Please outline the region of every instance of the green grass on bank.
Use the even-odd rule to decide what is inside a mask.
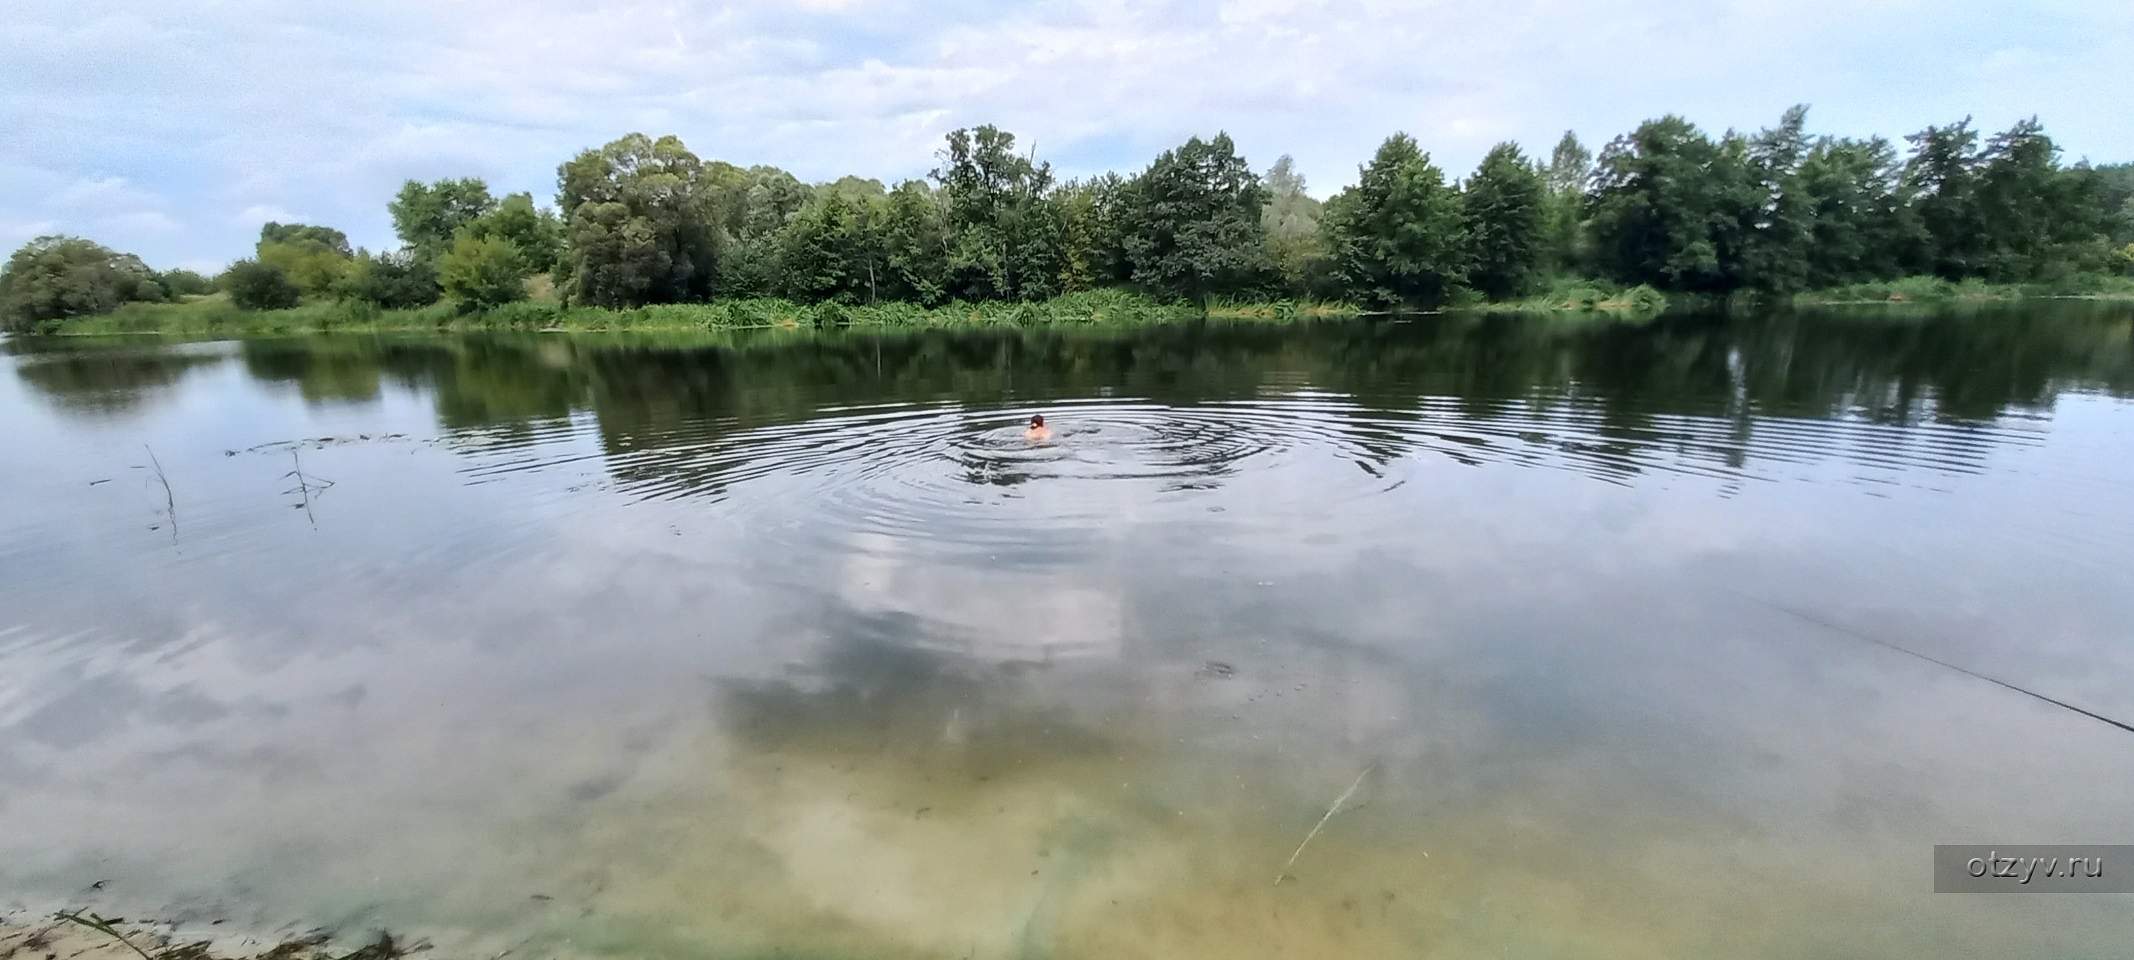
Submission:
[[[66,321],[45,332],[78,335],[147,334],[213,336],[478,330],[665,331],[769,329],[899,328],[1025,326],[1122,326],[1189,321],[1200,318],[1281,321],[1356,316],[1360,308],[1345,303],[1308,301],[1220,302],[1206,308],[1165,303],[1129,292],[1106,290],[1070,294],[1044,301],[959,303],[930,308],[901,302],[867,305],[803,304],[776,298],[744,298],[621,309],[561,305],[553,301],[532,300],[470,314],[447,302],[421,308],[393,310],[350,301],[319,301],[284,310],[252,311],[238,308],[220,294],[173,303],[130,303],[109,314]]]
[[[1203,312],[1208,318],[1228,320],[1263,321],[1291,321],[1303,319],[1349,318],[1363,315],[1366,311],[1359,305],[1342,301],[1293,300],[1254,301],[1219,298],[1208,302]]]
[[[1664,312],[1670,304],[1670,297],[1658,290],[1645,284],[1623,287],[1595,280],[1576,278],[1560,278],[1546,282],[1540,291],[1525,297],[1506,301],[1477,303],[1461,308],[1486,313],[1541,314],[1550,313],[1607,314],[1631,318],[1648,318]]]
[[[1036,302],[995,301],[927,307],[899,302],[867,305],[805,304],[774,298],[746,298],[623,309],[569,306],[544,297],[471,314],[448,302],[415,309],[385,309],[354,301],[318,301],[283,310],[241,310],[220,294],[167,303],[129,303],[108,314],[67,320],[41,332],[77,335],[154,334],[202,338],[255,335],[510,330],[629,331],[680,332],[707,330],[1076,326],[1128,326],[1210,319],[1250,322],[1291,322],[1361,316],[1368,311],[1350,302],[1300,300],[1215,300],[1203,307],[1158,301],[1127,291],[1099,289]],[[1795,294],[1794,305],[1987,303],[2042,298],[2134,299],[2134,277],[2079,273],[2058,282],[2002,285],[1921,277],[1849,285]],[[1732,303],[1672,297],[1646,285],[1624,287],[1587,279],[1559,278],[1545,282],[1537,293],[1512,301],[1455,303],[1452,312],[1589,316],[1640,321],[1676,306],[1732,307]]]
[[[130,303],[109,314],[66,321],[48,332],[66,334],[166,334],[196,336],[345,332],[360,333],[435,330],[670,330],[811,329],[856,327],[1024,326],[1031,325],[1128,325],[1189,320],[1201,315],[1195,307],[1160,303],[1138,295],[1116,291],[1092,291],[1036,302],[957,303],[935,308],[899,303],[869,305],[801,304],[780,299],[754,298],[616,309],[527,301],[469,314],[446,302],[417,309],[390,310],[350,301],[321,301],[283,310],[255,311],[240,309],[219,295],[178,303]]]
[[[1912,276],[1890,280],[1858,283],[1799,293],[1793,299],[1794,304],[1810,306],[1881,303],[1941,303],[2007,301],[2051,298],[2134,299],[2134,277],[2080,272],[2055,281],[1998,285],[1974,278],[1955,282],[1932,276]]]

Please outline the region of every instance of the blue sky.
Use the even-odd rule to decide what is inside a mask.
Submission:
[[[1970,114],[1992,130],[2035,112],[2073,159],[2134,160],[2125,65],[2134,62],[2134,4],[2121,0],[1795,0],[1505,0],[1463,4],[1384,0],[1072,0],[1043,3],[977,3],[970,0],[783,0],[779,2],[374,2],[355,6],[246,0],[138,3],[91,0],[8,0],[0,42],[0,248],[49,232],[80,233],[162,265],[212,269],[248,253],[262,221],[291,219],[334,225],[371,248],[394,245],[383,204],[403,179],[474,175],[549,203],[558,162],[630,130],[678,134],[702,157],[781,165],[812,181],[852,172],[888,180],[923,175],[945,130],[989,121],[1005,126],[1066,174],[1133,169],[1190,135],[1228,129],[1256,169],[1289,152],[1320,196],[1341,187],[1387,133],[1406,129],[1455,174],[1464,174],[1493,142],[1510,139],[1543,152],[1568,128],[1595,147],[1647,117],[1677,111],[1711,130],[1765,125],[1793,102],[1809,102],[1813,131],[1894,136]]]

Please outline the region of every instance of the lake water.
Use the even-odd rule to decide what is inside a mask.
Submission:
[[[0,909],[78,906],[179,920],[183,931],[388,927],[434,940],[441,954],[902,957],[2105,957],[2134,941],[2129,897],[1932,895],[1933,843],[2134,843],[2134,734],[1889,648],[1890,643],[2125,721],[2134,709],[2134,310],[2086,305],[1974,313],[1668,319],[1641,325],[1514,319],[687,339],[574,336],[9,343],[0,389]],[[1050,444],[1022,438],[1031,411],[1052,422]]]

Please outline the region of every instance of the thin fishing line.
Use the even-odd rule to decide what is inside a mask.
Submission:
[[[1889,649],[2025,695],[2110,725],[2134,734],[2134,726],[2129,724],[2038,692],[1908,648],[1891,641],[1865,633],[1782,604],[1758,599],[1760,603],[1826,629]]]

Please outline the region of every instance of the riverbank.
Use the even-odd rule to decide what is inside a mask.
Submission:
[[[1791,300],[1797,306],[1836,306],[1874,304],[1996,302],[2047,299],[2134,300],[2134,277],[2099,274],[2077,274],[2053,282],[1997,284],[1975,279],[1952,281],[1927,275],[1844,285],[1798,293]]]
[[[1548,285],[1539,293],[1512,300],[1465,305],[1457,309],[1486,313],[1533,314],[1602,314],[1625,318],[1650,318],[1666,311],[1672,302],[1668,295],[1648,285],[1622,287],[1591,280],[1561,280]]]
[[[1368,316],[1375,312],[1344,301],[1214,301],[1205,306],[1162,302],[1131,292],[1103,289],[1032,302],[994,301],[927,307],[897,302],[868,305],[806,304],[775,298],[744,298],[621,309],[570,306],[542,298],[469,313],[448,302],[412,309],[386,309],[355,301],[318,301],[283,310],[246,311],[219,294],[166,303],[129,303],[110,313],[68,320],[44,333],[85,336],[150,334],[189,337],[460,331],[686,332],[773,329],[916,329],[953,327],[1130,326],[1209,319],[1245,322],[1288,322]],[[2054,283],[2002,284],[1923,277],[1847,285],[1794,294],[1787,302],[1804,307],[1863,305],[1996,303],[2043,299],[2134,300],[2134,278],[2089,274]],[[1664,293],[1647,285],[1623,287],[1592,280],[1561,280],[1532,295],[1508,301],[1454,303],[1439,313],[1593,316],[1636,321],[1692,306],[1732,309],[1736,304]]]
[[[287,309],[258,311],[239,308],[220,294],[167,303],[129,303],[110,313],[64,321],[44,333],[83,336],[150,334],[189,337],[460,331],[684,332],[771,329],[897,329],[1064,326],[1075,327],[1130,326],[1209,319],[1242,322],[1288,322],[1353,318],[1374,313],[1352,302],[1315,300],[1215,301],[1204,306],[1161,302],[1136,293],[1109,290],[1078,293],[1036,302],[994,301],[927,307],[904,303],[864,305],[804,304],[776,298],[744,298],[621,309],[569,306],[550,300],[532,300],[469,313],[448,302],[415,309],[386,309],[355,301],[318,301]],[[1667,308],[1667,297],[1649,287],[1617,288],[1581,282],[1517,301],[1454,305],[1443,312],[1600,314],[1638,317],[1655,315]]]
[[[1163,303],[1130,292],[1094,291],[1035,302],[995,301],[928,308],[902,302],[868,305],[804,304],[780,299],[753,298],[615,309],[530,301],[469,313],[447,302],[416,309],[383,309],[359,302],[324,301],[281,310],[257,311],[240,309],[219,295],[175,303],[133,303],[102,315],[71,320],[48,332],[64,335],[156,334],[190,336],[266,335],[435,331],[684,331],[705,330],[1031,326],[1118,326],[1189,321],[1206,315],[1239,320],[1355,316],[1359,309],[1344,304],[1312,303],[1221,304],[1207,311],[1188,305]]]

